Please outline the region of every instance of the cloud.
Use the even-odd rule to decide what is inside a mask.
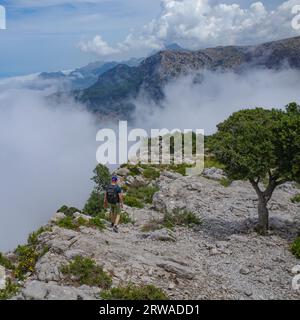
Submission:
[[[262,2],[255,2],[245,9],[238,4],[231,4],[217,3],[212,0],[161,0],[161,13],[159,17],[151,21],[138,30],[130,33],[123,42],[119,42],[116,46],[116,52],[132,52],[139,48],[151,50],[159,48],[163,48],[164,44],[176,42],[189,49],[198,49],[202,47],[221,45],[250,44],[299,35],[292,27],[291,23],[293,18],[292,9],[295,5],[299,4],[299,0],[291,0],[284,2],[273,10],[268,10]],[[91,44],[88,51],[92,52],[96,52]]]
[[[35,90],[29,89],[35,80],[35,75],[30,77],[0,81],[0,177],[0,233],[1,237],[0,250],[13,249],[16,245],[24,242],[29,233],[48,222],[50,218],[59,207],[64,204],[81,208],[87,199],[92,187],[90,179],[96,160],[95,156],[97,146],[95,141],[96,133],[98,129],[92,116],[81,107],[70,100],[63,105],[55,106],[48,104],[45,96],[53,91],[53,87]],[[42,87],[39,83],[34,87]]]
[[[97,35],[92,40],[85,42],[81,41],[78,45],[78,46],[83,52],[87,52],[94,53],[100,56],[106,56],[120,53],[120,49],[115,49],[111,47],[103,40],[101,36]]]
[[[137,108],[135,116],[135,126],[145,128],[163,128],[172,129],[177,128],[182,129],[205,129],[206,134],[211,134],[215,132],[217,124],[221,122],[228,117],[231,113],[244,108],[253,108],[257,107],[272,108],[281,108],[291,102],[296,101],[300,104],[300,93],[299,88],[300,74],[298,70],[285,69],[280,71],[268,70],[249,70],[242,74],[238,74],[231,72],[203,72],[201,76],[193,74],[178,79],[167,85],[164,90],[165,98],[160,107],[152,103],[147,102],[142,99],[135,101]]]

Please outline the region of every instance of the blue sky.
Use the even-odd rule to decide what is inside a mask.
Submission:
[[[0,0],[0,4],[6,6],[7,16],[7,30],[0,30],[0,76],[32,73],[47,70],[71,69],[95,60],[107,60],[120,59],[135,55],[139,56],[160,46],[162,42],[178,42],[188,47],[193,45],[201,47],[208,45],[222,44],[219,36],[212,40],[204,35],[198,40],[191,31],[187,36],[178,33],[176,25],[180,24],[181,14],[167,7],[162,9],[161,0],[23,0]],[[231,4],[235,3],[239,4],[241,9],[247,8],[256,1],[244,0],[221,0],[182,0],[193,10],[192,5],[207,1],[212,8],[219,3]],[[240,42],[242,38],[247,42],[256,42],[248,33],[236,35],[227,39],[229,43]],[[270,12],[283,2],[282,0],[269,0],[264,3],[265,8]],[[174,19],[167,21],[168,31],[167,35],[160,36],[165,27],[166,19],[162,12],[169,16],[174,14]],[[189,12],[187,11],[182,19],[188,18]],[[97,35],[102,36],[99,44],[99,38],[95,39]],[[130,40],[123,41],[129,35]],[[263,35],[256,40],[261,41]],[[141,31],[145,25],[146,31]],[[150,23],[154,19],[154,26]],[[234,19],[239,18],[238,14]],[[155,26],[160,25],[161,29]],[[162,0],[168,2],[172,0]],[[223,33],[228,35],[228,31]]]

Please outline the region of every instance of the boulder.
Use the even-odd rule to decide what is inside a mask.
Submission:
[[[5,289],[6,285],[6,272],[4,267],[2,266],[0,266],[0,290]]]
[[[203,174],[204,177],[214,180],[218,181],[223,179],[227,177],[226,176],[223,170],[221,169],[216,168],[212,167],[214,168],[208,168],[204,169]]]
[[[130,170],[126,168],[119,168],[116,172],[115,171],[116,175],[123,177],[128,176],[130,172]]]
[[[89,221],[93,218],[92,217],[84,214],[82,214],[78,212],[77,212],[73,214],[74,217],[77,221],[80,217],[81,218],[88,222]]]
[[[55,213],[51,220],[52,223],[56,223],[66,217],[66,216],[65,214],[61,212],[56,212],[58,213]]]

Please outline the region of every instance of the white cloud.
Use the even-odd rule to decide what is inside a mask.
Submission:
[[[103,40],[101,36],[97,35],[91,40],[86,42],[82,41],[78,44],[78,47],[84,52],[89,52],[94,53],[100,56],[105,56],[110,55],[117,54],[121,51],[117,49],[111,47]]]
[[[256,2],[245,9],[238,4],[221,4],[211,0],[161,0],[161,12],[160,16],[142,27],[140,30],[131,32],[124,41],[117,44],[115,50],[117,53],[122,52],[134,52],[137,48],[146,50],[150,50],[162,48],[163,44],[177,42],[182,46],[191,49],[197,49],[203,47],[219,45],[248,44],[261,42],[299,35],[291,26],[291,22],[293,18],[292,9],[296,4],[299,4],[299,0],[290,0],[283,3],[274,10],[268,10],[262,2]],[[86,51],[97,52],[91,42]]]

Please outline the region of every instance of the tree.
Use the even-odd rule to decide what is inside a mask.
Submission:
[[[92,179],[95,183],[95,190],[99,193],[105,190],[106,188],[109,184],[111,180],[111,175],[108,168],[104,165],[100,164],[98,164],[94,170],[93,173],[95,174],[93,178],[92,176]]]
[[[260,108],[239,111],[233,114],[225,121],[218,125],[218,131],[210,140],[210,146],[217,159],[224,164],[227,175],[231,179],[249,180],[257,194],[258,198],[258,218],[257,231],[265,235],[269,227],[269,217],[268,204],[276,187],[288,181],[300,181],[300,107],[296,103],[292,103],[287,106],[285,110],[267,110]],[[262,187],[262,182],[266,182],[266,187]]]
[[[83,212],[85,214],[92,216],[97,216],[101,214],[105,211],[104,206],[104,194],[99,194],[98,192],[94,191],[93,191],[90,196],[84,207]]]

